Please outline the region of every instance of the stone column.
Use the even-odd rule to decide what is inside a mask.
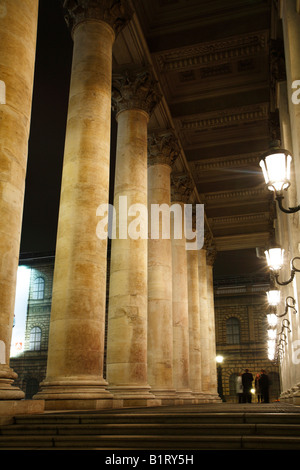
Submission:
[[[174,213],[174,227],[181,230],[182,234],[180,238],[175,238],[174,232],[172,235],[172,287],[173,309],[173,370],[174,384],[178,404],[189,402],[193,399],[189,381],[190,368],[189,353],[189,323],[188,300],[187,256],[186,243],[184,232],[184,204],[188,203],[191,192],[191,186],[188,178],[177,178],[172,176],[171,192],[172,206],[177,205],[182,216],[182,221],[176,218],[176,213]]]
[[[148,247],[148,378],[152,393],[161,400],[163,404],[172,404],[175,397],[175,391],[173,387],[173,357],[172,302],[172,245],[170,236],[163,238],[162,229],[162,218],[154,220],[154,215],[150,221]],[[179,153],[178,145],[172,132],[166,132],[158,135],[152,135],[148,140],[148,207],[150,220],[152,204],[160,205],[163,211],[163,204],[167,208],[166,213],[169,221],[169,211],[171,200],[170,192],[171,188],[170,181],[171,167]],[[154,229],[158,229],[157,239],[154,233]]]
[[[201,375],[202,391],[205,395],[208,402],[210,398],[210,379],[211,381],[210,372],[210,361],[209,338],[210,335],[209,330],[208,307],[208,293],[207,278],[206,247],[198,251],[198,270],[199,292],[200,323],[201,354]]]
[[[112,240],[109,302],[107,353],[107,377],[110,389],[121,406],[150,405],[155,404],[154,396],[149,392],[150,388],[147,377],[147,257],[148,232],[147,227],[147,127],[150,114],[160,98],[150,72],[144,69],[131,69],[114,76],[113,87],[114,91],[113,100],[118,124],[115,177],[114,207],[116,211],[116,238]]]
[[[203,397],[201,375],[201,344],[200,321],[200,310],[199,287],[198,262],[198,250],[188,250],[187,253],[188,288],[188,303],[189,325],[189,349],[190,371],[190,382],[189,380],[190,387],[195,398],[199,399]]]
[[[280,117],[283,124],[282,129],[282,136],[284,143],[293,148],[287,148],[293,153],[292,178],[292,184],[288,191],[288,196],[286,199],[286,207],[298,205],[300,200],[300,119],[300,108],[299,91],[300,69],[299,53],[300,41],[300,23],[299,4],[298,0],[286,0],[281,3],[281,12],[283,32],[286,72],[287,83],[286,84],[286,98],[288,110],[283,110],[284,106],[280,106]],[[287,385],[291,388],[290,395],[294,393],[293,402],[296,406],[300,404],[300,377],[299,366],[294,364],[292,357],[288,355],[288,349],[286,348],[284,357],[284,361],[281,365],[281,374],[282,386]],[[299,256],[299,249],[298,249],[299,237],[300,211],[292,215],[286,215],[289,219],[290,234],[289,247],[291,256]],[[299,315],[293,318],[292,333],[294,339],[299,342],[300,326]],[[296,274],[293,284],[294,291],[292,294],[295,298],[300,296],[299,279]],[[293,384],[290,383],[291,372],[294,375]],[[298,343],[294,342],[294,346]],[[285,388],[282,392],[286,392]]]
[[[217,385],[216,352],[215,324],[214,298],[213,281],[213,265],[215,260],[216,252],[214,248],[210,246],[206,253],[207,261],[206,259],[207,282],[207,293],[208,315],[209,346],[209,358],[210,380],[210,392],[212,399],[219,401],[220,399],[217,392]]]
[[[110,150],[112,48],[116,34],[126,22],[131,12],[126,9],[127,2],[80,0],[75,1],[67,0],[64,4],[74,43],[62,181],[53,287],[52,306],[46,379],[41,385],[41,392],[35,396],[47,399],[46,408],[95,408],[112,406],[111,394],[105,390],[107,384],[103,377],[104,335],[106,291],[106,270],[107,240],[96,236],[97,219],[96,212],[99,205],[108,203]]]
[[[12,384],[17,375],[9,366],[10,351],[15,300],[15,294],[19,254],[26,172],[31,112],[38,12],[38,0],[13,0],[0,2],[0,77],[2,88],[0,104],[0,248],[0,400],[10,400],[24,398],[24,393]]]

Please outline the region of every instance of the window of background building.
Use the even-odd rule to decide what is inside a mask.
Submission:
[[[34,280],[32,290],[32,299],[39,300],[43,299],[44,297],[45,286],[45,282],[43,277],[38,277]]]
[[[36,351],[41,349],[41,341],[42,331],[39,327],[35,327],[31,329],[30,334],[30,342],[29,346],[31,351]]]
[[[239,344],[240,342],[240,323],[238,319],[233,317],[227,320],[226,325],[226,340],[227,344]]]

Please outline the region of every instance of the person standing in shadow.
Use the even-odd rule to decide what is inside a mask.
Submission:
[[[259,381],[260,379],[260,375],[261,374],[257,373],[255,379],[255,389],[257,397],[258,402],[259,404],[262,400],[262,397],[260,387]]]
[[[269,380],[268,375],[267,375],[265,370],[261,370],[261,374],[260,376],[259,383],[262,399],[263,402],[265,403],[269,403]]]
[[[251,391],[252,387],[253,377],[252,373],[250,373],[248,369],[245,369],[245,371],[242,375],[242,382],[243,386],[244,398],[245,403],[251,403],[252,401],[252,396]]]

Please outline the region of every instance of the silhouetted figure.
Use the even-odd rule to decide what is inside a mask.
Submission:
[[[260,374],[257,373],[255,379],[255,389],[257,397],[257,398],[259,404],[262,400],[262,397],[260,387],[259,381],[260,377]]]
[[[245,371],[242,376],[243,391],[244,395],[244,399],[246,403],[251,403],[252,401],[251,389],[252,389],[253,376],[252,373],[250,373],[248,369],[245,369]]]
[[[265,370],[261,370],[261,374],[260,376],[259,383],[262,399],[264,403],[269,403],[269,380],[268,375],[267,375]]]

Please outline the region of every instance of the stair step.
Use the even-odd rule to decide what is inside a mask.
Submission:
[[[286,449],[300,450],[300,437],[242,436],[223,436],[218,435],[210,436],[163,436],[159,435],[143,436],[131,436],[117,435],[113,437],[107,436],[97,436],[57,436],[53,437],[45,436],[35,436],[33,440],[31,436],[21,436],[1,437],[1,449],[15,449],[19,450],[28,448],[35,449],[51,449],[102,450],[106,449],[115,450],[176,450],[180,449],[191,450],[199,449],[206,450],[212,449],[217,450],[225,449],[227,450],[250,449]]]
[[[300,425],[291,424],[193,424],[189,423],[181,424],[164,424],[160,425],[154,424],[122,424],[79,424],[75,426],[72,424],[39,424],[25,425],[21,424],[10,426],[4,426],[0,428],[0,436],[15,436],[26,433],[26,435],[75,435],[112,435],[116,434],[123,435],[137,434],[144,435],[150,435],[154,434],[159,435],[217,435],[215,434],[224,435],[228,434],[235,435],[279,435],[300,436]]]
[[[245,410],[238,408],[233,412],[221,411],[208,412],[193,408],[180,408],[169,409],[111,410],[91,412],[87,411],[71,412],[47,412],[40,415],[16,416],[10,424],[6,423],[0,426],[0,450],[13,450],[32,449],[47,450],[123,450],[181,450],[261,449],[300,450],[300,413],[296,407],[286,412],[282,408],[274,408],[268,412],[257,408]]]
[[[50,415],[15,416],[15,424],[59,424],[71,424],[75,425],[82,424],[124,424],[132,423],[136,424],[140,423],[167,424],[186,424],[184,423],[207,424],[246,424],[274,424],[278,423],[283,424],[300,424],[300,413],[213,413],[169,414],[159,413],[155,414],[139,413],[123,413],[109,414],[104,413],[102,414],[94,414]]]

